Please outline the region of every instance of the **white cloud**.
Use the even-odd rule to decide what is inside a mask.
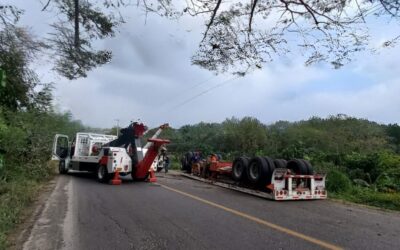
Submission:
[[[204,27],[204,20],[187,18],[174,22],[151,15],[144,26],[144,17],[135,9],[124,10],[129,17],[117,37],[98,44],[102,47],[113,50],[114,56],[112,63],[92,71],[87,78],[74,81],[57,79],[55,94],[57,104],[64,110],[70,110],[76,118],[91,126],[109,127],[115,124],[115,119],[120,119],[120,124],[125,125],[134,118],[140,118],[147,122],[149,126],[156,126],[166,122],[176,126],[203,121],[210,122],[220,122],[229,117],[253,116],[267,123],[279,120],[292,120],[306,119],[315,115],[324,117],[333,114],[342,113],[386,123],[399,122],[400,112],[400,102],[398,96],[400,89],[399,66],[397,59],[400,55],[400,48],[383,51],[375,55],[362,54],[352,63],[339,70],[335,70],[319,65],[304,68],[302,58],[271,63],[250,75],[218,86],[232,75],[215,76],[211,73],[191,65],[190,58],[196,49]],[[376,42],[393,33],[395,26],[387,26],[385,31],[376,32]],[[48,20],[41,20],[39,15],[28,14],[34,26],[42,27]],[[48,79],[53,79],[54,75],[48,73],[48,67],[38,67],[38,71]],[[197,86],[201,81],[210,80]],[[27,14],[35,11],[30,8]],[[178,104],[188,101],[184,106]]]

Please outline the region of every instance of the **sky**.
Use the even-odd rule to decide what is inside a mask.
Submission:
[[[265,64],[261,70],[255,71],[243,78],[238,78],[230,74],[215,74],[191,64],[190,58],[195,52],[204,31],[204,17],[194,18],[186,17],[174,22],[154,15],[145,18],[144,13],[135,8],[128,8],[121,11],[127,22],[120,27],[115,37],[97,43],[98,48],[112,50],[113,58],[111,62],[90,72],[87,77],[71,81],[56,75],[51,70],[51,65],[40,63],[33,65],[42,80],[55,82],[54,103],[58,111],[70,111],[75,119],[81,120],[85,125],[105,128],[115,126],[118,122],[121,127],[127,125],[130,121],[140,119],[151,128],[168,122],[173,127],[202,122],[223,122],[226,118],[252,116],[267,124],[280,120],[297,121],[309,118],[313,116],[326,117],[330,115],[341,114],[367,119],[381,123],[400,123],[400,65],[398,61],[400,54],[400,47],[381,50],[377,53],[363,53],[356,56],[352,62],[339,69],[333,69],[330,65],[322,64],[304,66],[305,59],[298,55]],[[27,26],[40,38],[50,31],[48,24],[55,18],[54,14],[41,12],[42,5],[39,0],[13,0],[12,3],[26,10],[20,24]],[[371,46],[379,46],[383,41],[400,33],[399,25],[392,23],[374,23],[372,27],[373,38]]]

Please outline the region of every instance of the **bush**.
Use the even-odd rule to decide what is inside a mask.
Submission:
[[[0,175],[0,249],[4,249],[6,245],[6,235],[19,221],[21,213],[33,200],[38,195],[38,191],[41,185],[53,175],[55,166],[53,162],[49,162],[54,134],[59,133],[72,134],[78,130],[85,129],[80,123],[72,120],[69,114],[59,114],[47,112],[41,112],[33,110],[25,111],[13,111],[5,110],[0,107],[0,155],[1,160]]]
[[[374,181],[377,176],[374,170],[378,166],[379,162],[379,158],[378,154],[374,153],[375,154],[362,154],[353,152],[353,153],[346,155],[344,161],[344,165],[349,171],[353,175],[358,175],[353,177],[356,178],[362,178],[362,176],[360,176],[360,172],[369,173]],[[369,180],[364,179],[368,182]],[[374,172],[373,174],[371,173]]]
[[[312,159],[311,162],[313,166],[315,172],[319,172],[328,173],[331,171],[335,170],[336,171],[344,170],[343,167],[338,166],[331,162],[322,162],[316,161]]]
[[[377,190],[384,192],[391,192],[400,191],[400,169],[391,169],[379,175],[375,182],[375,183]]]
[[[352,187],[351,182],[347,175],[337,170],[332,170],[328,173],[327,177],[326,186],[328,191],[336,193],[341,193],[348,192],[351,188]]]

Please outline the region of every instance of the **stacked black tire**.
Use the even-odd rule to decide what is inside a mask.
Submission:
[[[259,156],[251,158],[242,156],[235,159],[233,163],[232,170],[232,179],[238,182],[243,183],[248,183],[254,186],[261,187],[265,187],[271,183],[272,175],[276,168],[286,168],[292,170],[293,173],[303,175],[309,175],[313,174],[313,170],[311,165],[308,161],[301,159],[295,159],[288,161],[281,159],[273,159],[269,157],[263,157]]]
[[[187,172],[187,173],[191,173],[192,164],[193,152],[187,152],[181,159],[181,170]]]

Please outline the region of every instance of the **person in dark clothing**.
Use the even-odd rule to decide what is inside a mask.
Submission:
[[[170,159],[168,155],[165,155],[164,158],[164,169],[166,174],[168,171],[169,166],[170,162]]]

